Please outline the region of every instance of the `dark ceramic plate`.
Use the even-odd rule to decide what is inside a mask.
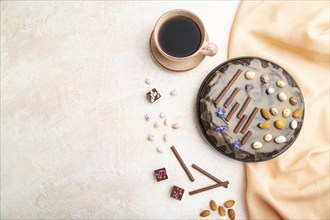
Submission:
[[[221,64],[211,71],[203,82],[199,90],[197,98],[197,115],[201,131],[209,143],[216,149],[228,157],[245,162],[256,162],[265,161],[276,157],[283,153],[292,145],[299,135],[303,122],[305,110],[303,96],[296,82],[287,71],[278,65],[270,61],[255,57],[239,57],[227,61]]]

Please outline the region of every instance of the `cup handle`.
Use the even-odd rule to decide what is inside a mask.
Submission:
[[[217,51],[218,53],[218,48],[215,44],[210,42],[206,42],[203,46],[201,52],[203,54],[207,56],[212,56],[216,55]]]

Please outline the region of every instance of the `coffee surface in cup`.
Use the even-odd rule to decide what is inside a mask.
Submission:
[[[199,49],[201,42],[201,32],[198,26],[192,19],[182,16],[178,16],[171,18],[164,23],[160,29],[158,37],[159,43],[162,50],[169,55],[176,57],[186,57],[191,55],[195,53]]]

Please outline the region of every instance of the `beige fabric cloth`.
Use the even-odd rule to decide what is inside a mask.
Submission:
[[[277,63],[290,72],[302,89],[306,106],[304,126],[297,140],[287,152],[275,159],[260,163],[249,163],[245,164],[247,179],[247,192],[246,197],[250,219],[330,219],[329,210],[329,16],[329,1],[320,2],[310,1],[299,2],[289,1],[281,1],[258,2],[247,1],[242,2],[238,10],[232,30],[229,47],[229,58],[240,56],[252,55],[268,59]]]

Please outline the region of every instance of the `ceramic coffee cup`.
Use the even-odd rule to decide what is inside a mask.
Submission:
[[[200,64],[206,56],[213,56],[218,52],[217,46],[213,43],[209,43],[208,35],[203,23],[199,17],[193,13],[187,10],[180,9],[176,9],[168,12],[164,14],[160,17],[156,23],[150,38],[150,44],[151,52],[156,61],[161,65],[166,68],[173,71],[186,71],[194,68]],[[184,17],[189,19],[193,21],[198,28],[200,33],[200,43],[197,49],[193,53],[186,56],[181,57],[171,55],[165,51],[162,47],[160,43],[161,31],[160,31],[166,22],[177,17]]]

